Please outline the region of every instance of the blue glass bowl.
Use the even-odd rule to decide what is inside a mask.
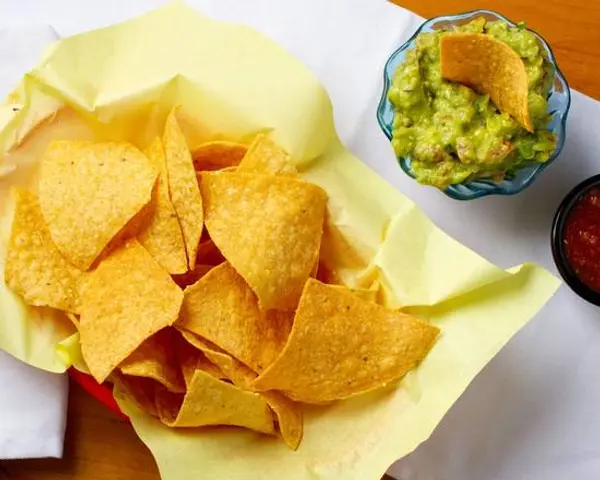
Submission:
[[[518,193],[533,183],[535,179],[560,153],[564,145],[566,136],[566,125],[571,99],[568,83],[557,65],[553,52],[547,42],[537,33],[533,32],[538,38],[555,70],[555,79],[549,93],[548,102],[549,111],[552,117],[549,129],[556,135],[557,143],[555,150],[548,161],[542,164],[527,166],[517,171],[514,176],[506,178],[498,183],[490,179],[480,179],[458,184],[449,185],[443,192],[454,199],[463,200],[469,200],[494,194],[503,195],[512,195]],[[516,24],[499,14],[488,10],[475,10],[467,13],[437,17],[424,22],[409,40],[391,55],[385,65],[384,72],[384,87],[377,111],[377,119],[382,130],[391,142],[394,116],[394,109],[388,98],[388,91],[391,85],[394,74],[398,66],[404,61],[409,50],[415,48],[416,38],[420,33],[440,30],[467,23],[478,17],[483,17],[490,21],[501,20],[513,26]],[[398,162],[405,173],[414,178],[412,170],[410,157],[399,157]]]

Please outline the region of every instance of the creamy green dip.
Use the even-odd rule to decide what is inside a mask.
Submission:
[[[511,27],[503,21],[488,22],[482,17],[453,30],[488,34],[510,46],[523,60],[529,80],[529,112],[536,131],[529,133],[507,114],[500,112],[487,96],[478,93],[466,86],[441,79],[439,39],[446,31],[419,34],[416,40],[416,48],[408,52],[406,59],[396,70],[388,95],[395,111],[392,145],[398,157],[410,157],[413,172],[418,182],[441,188],[479,178],[490,178],[497,181],[525,166],[548,161],[556,146],[556,137],[546,129],[550,121],[546,100],[554,78],[554,70],[537,38],[522,25]]]

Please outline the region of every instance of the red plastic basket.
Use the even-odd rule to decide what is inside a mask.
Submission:
[[[89,394],[94,397],[108,408],[124,419],[129,420],[127,416],[121,411],[113,396],[111,387],[105,384],[98,384],[93,377],[79,371],[74,368],[70,368],[68,372],[71,378],[77,383]]]

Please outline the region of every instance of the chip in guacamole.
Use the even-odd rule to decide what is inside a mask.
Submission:
[[[554,76],[554,70],[538,38],[521,24],[514,27],[502,21],[489,22],[481,17],[469,23],[453,29],[422,33],[416,38],[416,48],[408,52],[406,59],[397,69],[388,96],[395,110],[392,145],[398,157],[410,157],[413,174],[419,183],[445,188],[450,185],[484,178],[500,181],[522,167],[548,161],[556,147],[556,138],[547,128],[551,118],[548,112],[547,98]],[[526,73],[526,98],[528,113],[517,116],[522,104],[512,108],[494,103],[494,95],[489,95],[489,90],[500,91],[523,86],[524,76],[498,75],[498,69],[481,67],[480,75],[473,75],[474,65],[464,65],[470,72],[469,77],[479,77],[477,82],[461,83],[444,80],[440,46],[442,37],[458,33],[485,35],[505,44],[518,55]],[[513,61],[512,51],[495,47],[498,42],[477,42],[481,54],[478,63],[495,62],[507,65]],[[473,55],[461,55],[458,61],[473,61]],[[485,92],[481,84],[494,87]],[[504,77],[504,84],[496,85]],[[487,74],[496,78],[484,78]]]

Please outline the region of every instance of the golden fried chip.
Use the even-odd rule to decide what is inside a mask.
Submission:
[[[192,162],[192,158],[184,136],[178,123],[175,108],[167,118],[163,140],[165,151],[171,200],[180,223],[186,248],[189,269],[194,270],[198,246],[203,227],[203,206],[195,170]]]
[[[243,388],[247,389],[256,378],[258,374],[209,341],[205,340],[194,334],[185,330],[181,329],[180,332],[183,338],[191,345],[204,354],[207,359],[209,359],[212,364],[216,365],[226,378],[230,380],[236,385]]]
[[[213,241],[225,257],[256,293],[263,309],[295,309],[303,287],[318,257],[327,197],[325,192],[318,186],[289,177],[281,176],[235,173],[208,173],[202,175],[201,187],[206,209],[206,226]]]
[[[219,365],[221,372],[238,387],[248,389],[257,376],[257,374],[222,350],[218,347],[192,333],[182,330],[181,333],[184,339],[203,352],[205,356],[211,360],[212,364]],[[283,439],[290,448],[295,450],[301,441],[303,428],[301,408],[294,402],[278,392],[270,391],[261,394],[275,413],[278,419],[279,428]],[[200,368],[218,378],[215,374],[207,369],[204,358],[200,363]],[[188,372],[184,371],[187,383],[188,377],[193,376],[194,370],[188,367]],[[181,364],[183,369],[185,364]]]
[[[163,328],[172,325],[178,317],[183,299],[183,292],[173,281],[168,274],[136,240],[131,240],[102,261],[98,267],[89,276],[82,293],[82,311],[80,319],[80,329],[82,352],[91,373],[99,383],[103,382],[111,372],[147,339]]]
[[[87,270],[110,242],[150,201],[154,184],[158,174],[144,154],[128,143],[106,142],[102,143],[61,141],[52,143],[42,157],[39,187],[39,199],[42,212],[53,241],[64,256],[81,270]]]
[[[262,395],[276,415],[280,433],[282,438],[288,447],[293,450],[297,449],[302,439],[303,433],[303,422],[302,411],[299,405],[278,392],[272,391],[270,392],[263,392]]]
[[[317,259],[314,264],[309,275],[310,277],[315,278],[317,277],[319,269],[320,261],[318,256]]]
[[[297,172],[296,168],[291,164],[291,160],[289,154],[282,149],[264,134],[258,134],[255,138],[244,157],[239,164],[237,171],[248,173],[258,173],[288,175],[295,175]]]
[[[188,270],[186,249],[179,221],[169,195],[168,176],[166,168],[164,149],[160,138],[156,138],[145,152],[154,167],[159,173],[159,179],[153,191],[153,206],[147,226],[138,234],[138,240],[167,272],[171,274],[185,274]]]
[[[219,368],[200,352],[195,352],[194,355],[186,356],[182,362],[181,367],[186,386],[186,388],[190,388],[193,377],[196,370],[200,370],[211,375],[216,378],[222,380],[227,380],[228,378]]]
[[[196,171],[211,171],[238,166],[248,149],[246,145],[240,143],[228,141],[211,141],[201,145],[192,152],[193,163]]]
[[[132,377],[115,373],[111,378],[113,379],[115,384],[119,384],[124,393],[141,409],[150,415],[158,418],[158,413],[155,406],[155,391],[157,384],[155,381],[147,378],[139,377]]]
[[[231,425],[244,427],[268,434],[274,434],[273,417],[270,408],[260,394],[243,390],[238,387],[220,380],[201,370],[196,370],[183,401],[180,397],[161,390],[156,392],[156,405],[161,421],[170,427],[195,427],[213,425]]]
[[[284,315],[276,314],[263,315],[259,308],[256,297],[244,280],[229,263],[223,263],[210,271],[195,284],[186,288],[183,305],[177,327],[190,331],[213,343],[256,371],[261,372],[278,356],[286,341],[288,332],[281,333],[282,328],[286,328]]]
[[[173,275],[172,277],[179,287],[184,288],[195,283],[213,268],[215,268],[211,265],[206,265],[197,263],[194,269],[186,273],[179,275]]]
[[[508,45],[490,35],[478,33],[464,32],[444,34],[440,39],[441,73],[444,79],[469,85],[487,93],[499,110],[510,115],[529,132],[533,132],[533,125],[530,117],[528,103],[528,78],[524,63],[518,54]]]
[[[363,300],[351,292],[327,285],[313,279],[309,279],[302,295],[288,342],[278,359],[257,378],[253,385],[258,390],[282,390],[294,400],[310,403],[341,399],[378,388],[403,376],[418,365],[435,343],[439,329],[411,316],[384,308],[372,302]]]
[[[43,217],[37,197],[32,193],[23,189],[15,189],[16,203],[11,233],[6,255],[5,280],[8,287],[14,292],[23,298],[26,303],[37,306],[48,306],[69,312],[79,313],[80,307],[79,282],[85,274],[64,258],[53,243]]]
[[[212,375],[216,378],[223,379],[229,378],[210,360],[206,356],[201,350],[196,348],[177,332],[175,340],[175,344],[182,374],[187,388],[191,385],[192,378],[196,370],[201,370]]]
[[[130,355],[119,365],[119,370],[124,374],[131,376],[148,378],[157,381],[170,391],[178,393],[185,393],[185,388],[183,379],[180,372],[178,359],[173,348],[173,342],[175,337],[169,329],[163,329],[146,340]]]

